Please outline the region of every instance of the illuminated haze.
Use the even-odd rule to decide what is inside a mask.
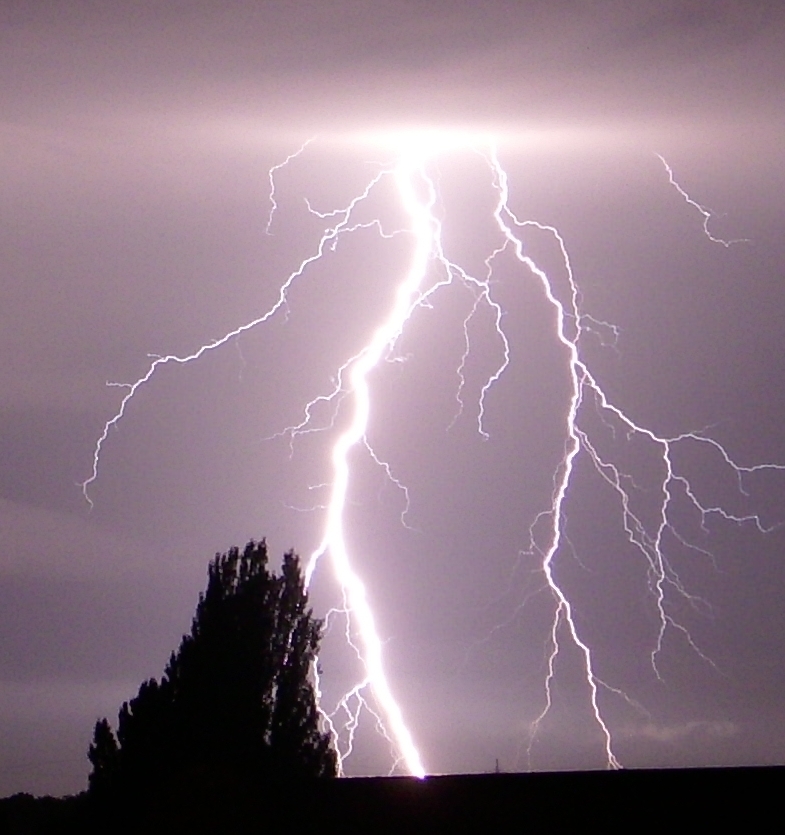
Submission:
[[[306,556],[318,547],[330,468],[325,435],[269,438],[300,420],[304,404],[329,388],[335,371],[366,342],[388,308],[412,250],[405,234],[385,241],[372,228],[345,239],[293,289],[285,315],[189,366],[164,368],[109,437],[89,513],[78,486],[88,475],[94,442],[123,395],[105,381],[134,381],[149,367],[148,354],[188,353],[269,309],[285,279],[312,251],[325,226],[304,201],[323,213],[346,205],[394,152],[356,139],[358,133],[444,128],[495,133],[517,216],[556,226],[566,242],[586,313],[619,327],[616,348],[587,340],[586,356],[609,397],[635,420],[666,437],[706,428],[744,465],[785,461],[781,393],[783,167],[780,155],[783,17],[776,4],[748,3],[567,4],[386,3],[254,4],[140,4],[119,13],[94,4],[11,3],[2,13],[3,351],[0,657],[0,791],[64,792],[84,786],[87,744],[94,719],[114,712],[146,676],[158,675],[189,621],[212,552],[265,534],[274,552],[293,546]],[[374,375],[369,442],[407,488],[410,504],[402,526],[405,496],[369,457],[357,454],[346,519],[348,542],[374,608],[388,675],[429,771],[508,769],[603,767],[607,762],[574,646],[559,657],[552,711],[526,757],[531,725],[543,708],[551,606],[536,561],[524,557],[531,523],[550,498],[570,389],[551,309],[526,270],[504,266],[495,287],[514,360],[485,402],[486,441],[477,429],[478,392],[501,358],[487,310],[472,320],[461,417],[455,420],[465,321],[474,296],[458,285],[418,310],[383,369]],[[569,543],[556,564],[601,677],[649,711],[600,695],[618,758],[628,766],[781,762],[783,754],[782,534],[712,521],[705,536],[684,507],[678,521],[711,556],[674,547],[673,562],[696,603],[674,611],[714,667],[670,633],[655,676],[649,652],[658,630],[643,563],[624,542],[614,493],[579,465],[565,525]],[[480,275],[494,235],[494,194],[485,160],[456,148],[433,164],[447,256]],[[707,504],[727,502],[734,513],[759,512],[765,526],[783,521],[783,478],[770,471],[748,481],[748,500],[716,458],[695,451],[686,460]],[[346,773],[387,773],[392,763],[389,746],[365,723]],[[336,628],[324,641],[324,685],[337,690],[354,675]],[[717,237],[751,239],[726,249],[705,238],[701,218],[670,185],[659,152],[691,195],[717,213],[710,227]],[[391,231],[408,223],[392,189],[381,190],[362,211]],[[564,287],[562,259],[550,235],[528,235],[528,253]],[[320,138],[276,176],[277,211],[269,232],[269,170],[316,133]],[[637,483],[658,474],[649,451],[632,445],[624,454]],[[337,602],[328,574],[315,580],[312,599],[320,615]]]

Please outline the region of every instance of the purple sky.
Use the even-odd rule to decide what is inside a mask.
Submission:
[[[142,678],[159,674],[189,623],[213,552],[266,535],[272,551],[310,553],[320,538],[319,485],[328,478],[330,434],[274,440],[371,334],[408,259],[405,239],[386,243],[369,231],[346,240],[296,285],[286,315],[185,367],[164,367],[133,401],[106,445],[90,511],[77,485],[89,476],[93,446],[123,393],[105,381],[132,382],[146,371],[150,354],[188,353],[265,311],[285,279],[313,249],[323,228],[303,200],[324,211],[344,206],[367,181],[382,153],[335,139],[357,130],[430,126],[497,131],[509,185],[517,214],[558,227],[567,245],[586,314],[619,326],[616,349],[587,338],[584,355],[609,396],[638,424],[668,436],[706,428],[739,464],[784,463],[782,313],[785,308],[785,168],[782,157],[785,12],[775,2],[282,2],[54,3],[9,1],[0,8],[1,364],[0,369],[0,796],[16,791],[63,793],[85,787],[91,725],[135,693]],[[486,402],[487,442],[477,432],[477,393],[500,359],[489,316],[474,320],[463,416],[452,425],[469,292],[456,285],[418,313],[373,384],[374,406],[368,439],[410,491],[409,529],[401,526],[402,494],[358,452],[347,520],[351,551],[374,604],[392,685],[429,771],[526,769],[529,726],[543,708],[551,604],[535,559],[524,556],[530,524],[548,502],[563,437],[568,382],[549,309],[528,273],[506,262],[495,282],[513,362]],[[700,658],[677,628],[666,633],[658,681],[648,661],[658,628],[643,561],[621,534],[618,500],[583,458],[576,467],[556,569],[601,678],[643,706],[641,710],[604,691],[599,699],[619,760],[627,766],[781,763],[785,757],[785,527],[769,534],[712,519],[705,535],[684,503],[674,511],[684,533],[712,556],[670,543],[669,557],[696,605],[674,602],[670,611],[715,666]],[[603,751],[576,649],[566,646],[556,665],[552,709],[531,747],[533,769],[603,767]],[[448,254],[479,271],[486,252],[493,199],[488,168],[476,154],[455,152],[436,163]],[[773,524],[785,521],[785,472],[751,475],[745,498],[717,456],[691,448],[680,459],[702,501]],[[655,513],[658,466],[644,447],[623,450],[643,516]],[[390,749],[364,721],[347,774],[388,773]],[[707,240],[699,213],[678,196],[655,153],[663,154],[693,198],[717,213],[709,228],[718,237],[751,239],[728,248]],[[324,644],[325,687],[336,692],[356,671],[334,630]],[[269,170],[316,133],[322,136],[277,176],[278,213],[268,237]],[[558,279],[561,263],[551,239],[531,234],[529,252]],[[317,575],[313,600],[319,615],[337,601],[328,570]],[[397,206],[380,194],[372,209],[391,227],[406,222]],[[610,431],[587,419],[609,445]]]

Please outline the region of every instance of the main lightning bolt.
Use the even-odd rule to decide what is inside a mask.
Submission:
[[[367,710],[409,773],[424,777],[425,769],[385,670],[382,644],[365,585],[355,567],[346,542],[345,513],[352,475],[350,460],[353,450],[365,450],[410,501],[405,486],[395,479],[389,464],[378,457],[366,439],[372,408],[371,374],[390,356],[414,311],[437,295],[441,288],[459,282],[471,288],[475,299],[464,321],[465,350],[458,367],[457,421],[463,414],[464,368],[470,352],[469,323],[482,307],[489,309],[500,348],[499,363],[480,389],[476,427],[483,438],[490,437],[484,425],[487,397],[511,363],[510,344],[502,326],[503,308],[493,295],[493,281],[504,259],[511,256],[527,276],[534,279],[555,314],[554,338],[562,349],[570,391],[562,421],[565,443],[554,473],[551,499],[533,521],[526,555],[534,558],[553,603],[543,707],[531,726],[529,750],[539,728],[551,708],[556,659],[566,639],[579,651],[591,711],[600,734],[607,767],[619,767],[600,695],[633,701],[599,676],[593,652],[577,626],[573,604],[555,576],[555,561],[566,541],[565,510],[578,456],[584,456],[617,497],[622,527],[632,548],[643,557],[658,625],[650,648],[651,666],[659,677],[658,660],[668,630],[680,635],[701,658],[710,661],[673,613],[673,599],[698,604],[667,558],[667,536],[689,548],[706,553],[678,530],[672,520],[675,503],[684,501],[699,514],[703,529],[714,515],[737,524],[752,523],[763,533],[771,529],[758,514],[739,514],[705,502],[676,462],[675,449],[693,444],[705,448],[736,476],[739,492],[746,493],[746,478],[763,470],[785,470],[785,466],[770,463],[745,466],[735,461],[721,444],[702,432],[687,432],[670,437],[659,435],[630,417],[608,397],[581,352],[585,338],[599,336],[602,344],[616,346],[618,329],[580,311],[580,294],[563,238],[554,227],[518,218],[510,207],[509,180],[490,138],[438,132],[402,134],[384,139],[396,149],[391,162],[379,166],[364,188],[343,208],[321,213],[308,204],[309,211],[327,224],[315,250],[281,285],[276,301],[266,312],[186,355],[153,356],[145,374],[127,386],[115,415],[106,423],[94,449],[92,471],[81,487],[90,505],[89,488],[97,478],[101,455],[111,429],[121,421],[132,398],[163,364],[187,364],[269,320],[286,307],[291,286],[312,264],[328,255],[344,237],[360,229],[375,229],[381,237],[403,234],[413,241],[409,265],[397,286],[392,307],[364,346],[339,367],[332,387],[305,405],[301,422],[282,431],[293,445],[300,434],[334,430],[340,410],[348,411],[348,424],[333,443],[331,453],[332,474],[321,539],[305,566],[308,583],[321,560],[328,558],[342,593],[343,607],[328,614],[346,617],[345,638],[363,665],[365,676],[340,699],[335,709],[321,708],[324,720],[334,735],[341,765],[350,754],[362,711]],[[449,258],[442,243],[442,223],[436,210],[438,192],[428,167],[438,155],[455,148],[477,154],[487,166],[496,201],[492,214],[498,241],[484,259],[485,273],[475,276]],[[650,446],[659,462],[654,523],[635,510],[634,487],[612,450],[603,452],[586,416],[598,416],[605,427]],[[357,221],[357,212],[381,183],[392,179],[408,223],[401,229],[386,232],[380,220]],[[530,227],[553,237],[567,278],[567,292],[559,293],[548,276],[525,252],[524,234]],[[266,229],[270,230],[276,208],[274,174],[306,151],[309,141],[269,172],[271,212]],[[662,157],[672,186],[703,215],[705,233],[717,243],[731,243],[710,236],[707,227],[711,214],[679,187]],[[315,406],[330,403],[333,418],[327,426],[315,424]],[[318,665],[314,672],[319,691]]]

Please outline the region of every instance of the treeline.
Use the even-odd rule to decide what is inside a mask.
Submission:
[[[216,557],[209,565],[207,590],[200,596],[190,634],[184,637],[178,651],[172,655],[161,679],[143,682],[137,696],[120,708],[116,736],[106,719],[97,722],[89,755],[93,767],[89,784],[90,795],[108,797],[130,791],[134,794],[153,792],[163,785],[219,780],[227,773],[252,774],[261,781],[336,776],[336,757],[329,735],[322,731],[310,672],[319,646],[321,623],[312,616],[297,559],[292,552],[285,554],[280,576],[269,571],[266,543],[261,541]]]
[[[136,696],[121,706],[115,730],[106,718],[97,721],[87,755],[92,765],[87,793],[61,801],[19,795],[3,802],[9,820],[26,820],[24,832],[60,825],[107,833],[131,831],[238,831],[251,816],[259,826],[301,819],[304,799],[318,781],[337,776],[337,758],[329,733],[322,731],[312,676],[323,624],[311,614],[297,557],[292,552],[285,554],[279,575],[270,570],[265,540],[217,554],[209,564],[207,588],[199,599],[191,630],[170,658],[162,677],[143,682]]]

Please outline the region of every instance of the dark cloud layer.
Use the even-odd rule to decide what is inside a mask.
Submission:
[[[631,5],[623,2],[493,3],[491,7],[471,3],[343,2],[320,3],[134,3],[118,10],[91,3],[4,3],[3,39],[4,111],[11,120],[58,111],[65,122],[95,114],[121,116],[236,113],[258,118],[280,130],[280,120],[318,130],[354,123],[416,119],[514,123],[532,120],[607,123],[611,120],[695,121],[696,116],[733,119],[732,109],[746,118],[765,111],[779,122],[776,82],[782,73],[777,40],[784,19],[780,4],[765,2],[664,2]]]

